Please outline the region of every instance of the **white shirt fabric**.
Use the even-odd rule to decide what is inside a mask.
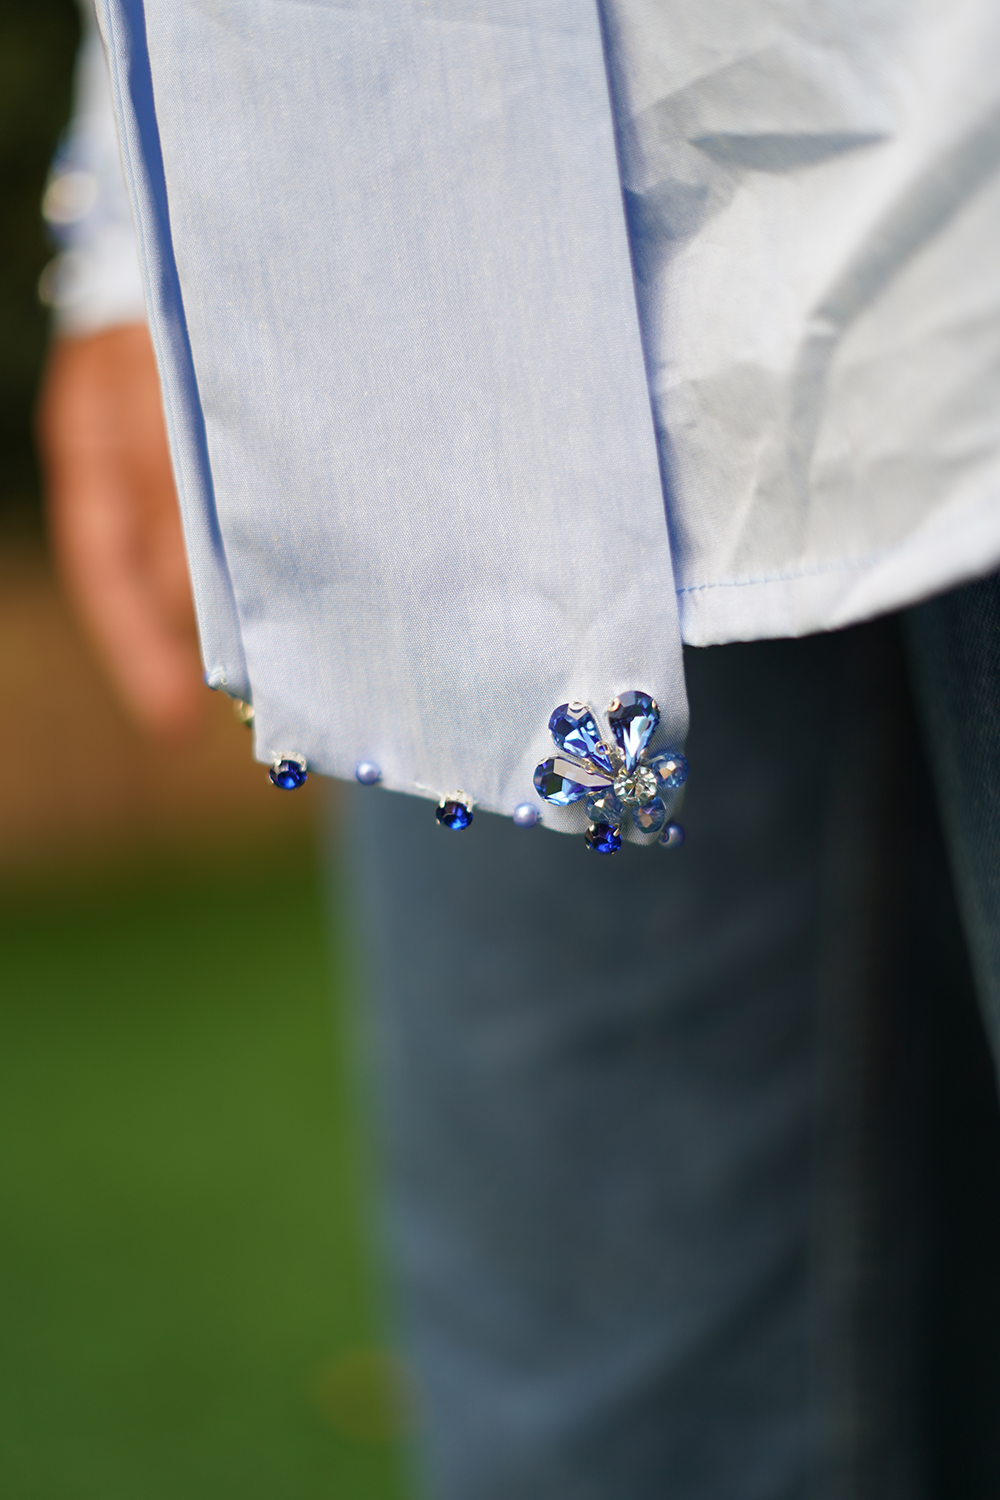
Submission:
[[[1000,560],[1000,183],[1000,15],[984,0],[822,4],[672,0],[383,0],[289,5],[279,0],[103,0],[99,5],[161,374],[210,681],[255,702],[259,757],[300,751],[314,768],[342,777],[374,759],[390,788],[436,796],[459,787],[498,813],[532,797],[532,767],[551,750],[544,725],[555,704],[644,688],[661,703],[664,742],[680,743],[687,725],[679,639],[701,644],[816,631],[860,620],[994,568]],[[578,827],[581,812],[544,809],[549,826]]]
[[[651,387],[671,487],[668,500],[682,633],[693,644],[799,634],[848,625],[996,567],[1000,555],[1000,9],[989,0],[778,0],[608,0],[610,47]]]

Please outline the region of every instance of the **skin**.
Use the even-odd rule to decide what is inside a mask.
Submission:
[[[190,587],[152,345],[145,325],[127,325],[83,337],[58,339],[51,351],[40,400],[38,426],[54,557],[66,591],[121,700],[139,724],[154,736],[179,739],[191,736],[202,723],[206,708]]]

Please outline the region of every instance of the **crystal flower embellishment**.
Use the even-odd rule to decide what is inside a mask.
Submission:
[[[585,836],[589,848],[599,853],[614,853],[622,846],[622,829],[630,824],[642,835],[657,836],[666,847],[682,843],[684,835],[679,825],[668,821],[669,807],[688,774],[687,759],[678,751],[667,748],[648,755],[648,748],[659,724],[659,710],[651,695],[632,690],[613,699],[605,712],[611,735],[603,735],[593,711],[586,703],[575,701],[556,707],[547,725],[558,753],[537,766],[533,779],[536,792],[551,805],[567,806],[585,798],[590,823]]]

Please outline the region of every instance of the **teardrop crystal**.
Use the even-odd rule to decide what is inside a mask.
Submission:
[[[572,702],[558,706],[550,717],[548,727],[556,746],[567,754],[592,761],[595,765],[612,775],[612,765],[593,713],[589,706],[581,702]]]
[[[614,739],[624,755],[626,771],[633,770],[659,724],[659,713],[657,705],[650,695],[637,691],[631,691],[622,694],[608,706],[608,718]]]
[[[557,806],[568,806],[586,795],[588,788],[573,781],[556,769],[554,759],[550,758],[537,766],[532,780],[538,794],[545,800]]]

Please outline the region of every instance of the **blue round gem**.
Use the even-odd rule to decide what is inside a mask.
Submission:
[[[608,718],[612,733],[625,758],[626,770],[631,772],[659,724],[659,709],[649,693],[630,691],[620,695],[608,706]]]
[[[636,827],[642,833],[659,833],[663,827],[667,816],[667,808],[660,798],[655,798],[644,805],[637,807],[633,810],[633,820]]]
[[[278,761],[270,768],[269,775],[271,781],[276,787],[286,790],[296,789],[302,786],[307,779],[307,773],[305,765],[300,760],[285,758]]]
[[[612,854],[618,851],[621,847],[622,842],[620,834],[616,828],[606,823],[599,822],[590,825],[585,834],[585,841],[589,849],[600,854]]]
[[[539,764],[535,771],[533,781],[536,790],[543,799],[559,806],[567,806],[585,796],[588,789],[555,771],[553,758],[551,758]]]
[[[660,789],[677,789],[686,781],[689,769],[687,759],[678,751],[668,749],[658,752],[648,760],[648,764],[656,776]]]
[[[548,728],[556,745],[569,755],[589,760],[613,776],[613,768],[592,711],[586,704],[575,702],[561,705],[555,709],[549,719]]]
[[[442,825],[454,831],[461,831],[469,827],[473,820],[473,814],[471,810],[464,802],[452,799],[443,799],[436,809],[436,817]]]
[[[682,826],[675,822],[669,822],[660,835],[658,842],[665,847],[678,847],[684,843],[686,835]]]
[[[534,827],[539,821],[539,812],[533,804],[525,802],[518,805],[514,810],[512,820],[517,827],[526,828]]]
[[[381,769],[376,763],[368,761],[361,761],[356,765],[355,776],[357,781],[363,785],[370,786],[378,783],[381,779]]]
[[[626,809],[614,792],[612,788],[608,787],[591,793],[585,804],[586,811],[591,822],[610,824],[618,827],[626,816]]]

